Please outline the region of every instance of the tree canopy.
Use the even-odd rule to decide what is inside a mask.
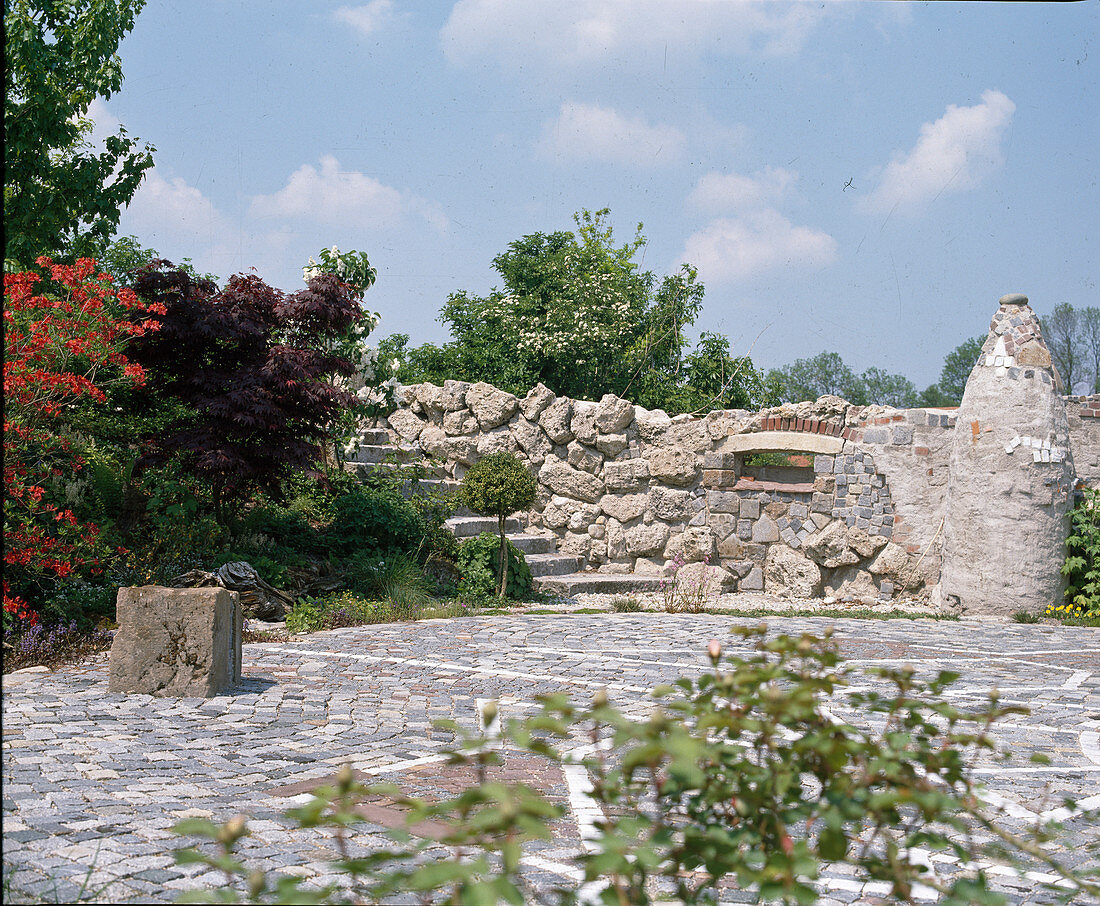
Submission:
[[[582,399],[598,399],[608,391],[648,406],[675,412],[754,405],[762,394],[762,379],[747,357],[732,357],[726,339],[706,333],[692,351],[685,333],[701,312],[704,289],[691,265],[658,280],[652,272],[642,270],[636,259],[646,242],[640,223],[631,241],[616,245],[606,209],[575,214],[576,231],[530,234],[515,241],[492,262],[504,285],[482,297],[462,291],[450,295],[439,317],[450,329],[452,341],[441,346],[426,344],[410,349],[392,342],[386,347],[406,360],[400,376],[403,381],[483,380],[521,395],[540,381],[559,394]]]
[[[152,148],[129,136],[124,128],[106,138],[99,152],[88,141],[93,125],[86,115],[95,98],[107,99],[120,89],[123,77],[117,50],[146,0],[10,0],[5,5],[6,64],[4,70],[5,181],[4,185],[5,259],[27,265],[42,254],[66,258],[98,255],[118,227],[121,209],[130,202],[152,160]]]
[[[1066,393],[1082,392],[1087,393],[1100,392],[1100,308],[1092,306],[1077,310],[1068,303],[1059,303],[1049,315],[1041,319],[1043,334],[1055,365],[1064,383]]]

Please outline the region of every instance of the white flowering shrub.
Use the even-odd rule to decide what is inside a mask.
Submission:
[[[757,400],[759,377],[748,356],[732,357],[726,339],[705,334],[692,352],[685,333],[701,311],[704,290],[691,265],[659,279],[637,262],[646,242],[639,225],[633,240],[616,246],[606,210],[575,215],[576,232],[532,233],[514,242],[492,261],[505,286],[483,297],[461,292],[451,294],[439,318],[449,325],[454,341],[440,347],[428,344],[406,350],[407,383],[429,380],[440,384],[444,379],[483,380],[521,396],[540,381],[559,394],[581,399],[598,399],[610,392],[647,406],[678,412],[747,406]]]

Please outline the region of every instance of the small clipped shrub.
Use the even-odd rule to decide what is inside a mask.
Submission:
[[[498,555],[499,597],[504,597],[508,586],[509,558],[506,554],[505,520],[513,513],[527,509],[534,503],[537,493],[537,485],[534,478],[520,460],[511,452],[501,451],[484,457],[474,464],[463,478],[461,498],[467,507],[479,515],[497,517],[499,534]]]
[[[499,542],[497,536],[487,532],[461,542],[458,549],[457,563],[462,576],[458,589],[459,596],[463,598],[482,598],[495,594],[499,596],[500,582],[498,560]],[[509,598],[522,600],[530,597],[533,587],[533,578],[522,552],[506,540],[508,571],[506,593]]]
[[[1067,556],[1061,571],[1068,581],[1064,601],[1048,606],[1047,615],[1067,617],[1100,617],[1100,489],[1087,488],[1072,514],[1071,532],[1066,542]]]

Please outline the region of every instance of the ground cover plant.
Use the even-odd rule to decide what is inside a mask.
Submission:
[[[243,815],[221,825],[197,818],[178,823],[176,833],[209,841],[176,852],[180,863],[208,865],[225,875],[220,889],[188,892],[183,901],[262,902],[380,902],[396,894],[455,903],[581,902],[577,889],[532,890],[522,873],[523,844],[551,837],[551,825],[564,811],[532,787],[492,775],[503,751],[518,750],[562,764],[581,760],[592,782],[588,798],[597,816],[592,834],[575,861],[587,903],[644,904],[654,902],[715,903],[722,885],[754,889],[762,901],[813,903],[820,896],[814,882],[833,868],[850,879],[882,882],[896,901],[913,902],[931,897],[956,906],[1005,902],[991,887],[994,865],[1038,866],[1060,879],[1062,899],[1100,894],[1095,845],[1070,869],[1048,852],[1052,829],[1038,825],[1023,833],[1007,831],[981,799],[972,771],[978,760],[1010,757],[997,751],[992,732],[997,723],[1027,710],[999,702],[995,695],[965,712],[950,702],[954,673],[919,681],[912,671],[878,668],[864,672],[844,665],[830,636],[769,636],[765,625],[733,630],[752,647],[746,655],[724,656],[718,639],[708,644],[709,670],[654,691],[655,706],[648,718],[631,718],[613,706],[603,691],[582,705],[561,694],[541,699],[541,711],[529,719],[505,721],[501,742],[467,734],[451,721],[438,724],[460,739],[451,762],[473,766],[478,783],[451,798],[432,803],[408,796],[392,785],[363,785],[348,767],[287,817],[302,830],[320,828],[333,837],[340,855],[332,866],[347,882],[309,889],[298,876],[279,876],[249,865],[236,851],[249,830]],[[392,845],[368,853],[357,845],[354,826],[366,820],[356,807],[367,796],[385,796],[407,811],[409,830],[392,831]],[[834,716],[838,698],[862,715],[852,724]],[[414,835],[417,824],[428,819],[439,829],[435,842]],[[959,870],[931,869],[930,853],[954,859]],[[1100,812],[1081,812],[1081,820],[1100,818]]]

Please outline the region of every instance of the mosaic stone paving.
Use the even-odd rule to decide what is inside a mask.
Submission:
[[[392,780],[430,797],[460,788],[467,778],[444,767],[441,751],[453,742],[450,734],[433,728],[433,721],[448,717],[473,730],[479,699],[497,699],[505,716],[521,716],[539,693],[566,691],[582,699],[605,687],[614,703],[642,713],[651,687],[703,668],[705,643],[740,621],[727,615],[597,614],[565,616],[498,616],[340,630],[244,647],[244,681],[232,694],[210,699],[167,699],[108,693],[105,656],[75,668],[5,678],[3,700],[3,818],[5,902],[23,899],[70,902],[84,885],[84,897],[107,902],[172,902],[184,888],[218,886],[221,878],[174,864],[170,851],[180,842],[168,829],[183,816],[223,819],[246,813],[253,833],[242,848],[250,864],[324,882],[333,841],[322,832],[289,834],[282,811],[309,796],[307,791],[348,763],[365,779]],[[1018,754],[1007,767],[991,763],[976,768],[1008,826],[1056,813],[1064,795],[1100,807],[1100,630],[985,622],[867,621],[772,617],[774,630],[819,632],[833,624],[846,657],[862,666],[911,664],[923,673],[949,668],[963,674],[949,694],[960,704],[977,704],[995,687],[1006,701],[1026,705],[1033,713],[1001,724],[1000,742]],[[591,817],[578,768],[550,769],[515,753],[504,764],[509,775],[537,784],[569,809],[550,842],[530,852],[525,863],[536,889],[575,881],[569,862]],[[822,903],[876,903],[883,890],[836,872],[822,879]],[[357,833],[356,844],[365,849],[385,845],[384,827],[396,824],[394,810],[377,799],[364,806],[370,823]],[[1012,903],[1049,902],[1039,876],[1003,875],[998,880]],[[1062,855],[1072,865],[1100,829],[1070,817],[1061,843]],[[754,902],[751,891],[722,891],[723,902]],[[1048,755],[1048,767],[1028,762],[1032,751]]]

